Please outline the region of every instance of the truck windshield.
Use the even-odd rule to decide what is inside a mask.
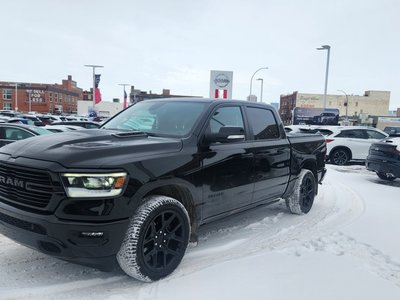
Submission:
[[[102,126],[101,128],[106,129],[136,131],[141,131],[153,135],[181,137],[187,136],[192,130],[195,123],[206,108],[207,103],[174,101],[144,101],[138,103],[127,109],[117,116]]]

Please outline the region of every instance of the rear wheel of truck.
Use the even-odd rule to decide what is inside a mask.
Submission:
[[[175,199],[165,196],[149,196],[146,200],[137,210],[131,221],[120,249],[117,255],[117,259],[120,266],[125,273],[141,281],[148,282],[154,281],[162,278],[173,272],[180,263],[185,253],[188,244],[190,233],[190,223],[188,213],[182,204]]]
[[[316,181],[314,176],[312,172],[307,169],[303,169],[300,173],[295,185],[293,192],[286,200],[286,204],[291,213],[296,214],[304,214],[308,213],[311,209],[314,201],[316,189]]]

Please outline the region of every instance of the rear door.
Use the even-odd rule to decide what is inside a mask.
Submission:
[[[254,182],[253,203],[266,200],[273,200],[283,195],[286,189],[289,178],[290,168],[290,143],[283,133],[279,131],[278,122],[273,111],[266,107],[250,106],[246,106],[246,112],[250,129],[250,138],[253,142],[252,152],[254,156],[255,169]]]
[[[367,134],[364,129],[351,129],[347,130],[342,130],[339,134],[334,137],[342,140],[340,145],[344,145],[351,149],[352,155],[352,159],[365,159],[367,155],[370,143],[369,143]]]

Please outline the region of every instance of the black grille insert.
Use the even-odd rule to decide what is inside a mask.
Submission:
[[[20,167],[9,164],[0,163],[0,197],[9,202],[13,202],[20,205],[43,209],[48,205],[54,192],[51,178],[48,172]]]

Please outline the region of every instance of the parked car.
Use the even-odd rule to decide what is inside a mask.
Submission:
[[[390,137],[400,137],[400,126],[389,126],[385,127],[383,131],[388,134],[389,134]]]
[[[20,124],[4,123],[0,123],[0,147],[14,142],[20,140],[40,135],[53,133],[41,127],[39,127],[28,125]]]
[[[399,177],[400,177],[400,137],[394,137],[392,138],[388,138],[382,141],[377,143],[373,143],[370,147],[368,156],[366,160],[366,168],[371,171],[376,172],[378,177],[384,180],[392,181]]]
[[[45,125],[37,116],[29,114],[22,114],[21,113],[20,118],[26,119],[28,125],[40,126],[44,126]]]
[[[99,128],[100,126],[100,124],[95,122],[87,121],[61,121],[57,122],[54,122],[49,125],[72,125],[84,127],[84,128],[89,129]]]
[[[389,135],[376,128],[360,126],[331,126],[327,127],[321,127],[327,143],[327,159],[329,159],[332,164],[339,165],[344,165],[353,160],[365,160],[368,154],[369,149],[372,143],[378,142],[387,137]]]
[[[184,98],[149,100],[143,101],[129,107],[98,129],[76,131],[72,134],[59,134],[30,141],[23,141],[3,147],[0,157],[1,172],[9,179],[0,190],[0,233],[23,244],[59,258],[111,271],[116,261],[125,272],[136,279],[149,282],[165,277],[176,269],[184,256],[189,240],[197,242],[198,226],[229,216],[234,213],[285,199],[288,210],[292,213],[301,215],[310,212],[316,194],[326,172],[325,165],[326,144],[323,136],[318,134],[287,137],[275,108],[265,104],[240,101]]]

